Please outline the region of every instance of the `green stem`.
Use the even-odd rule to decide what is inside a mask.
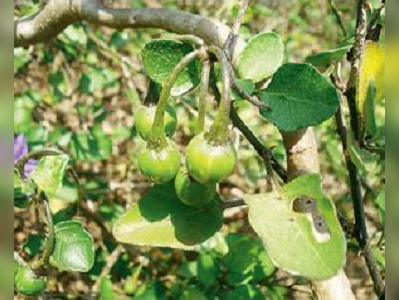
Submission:
[[[204,40],[199,37],[198,37],[194,35],[181,35],[174,38],[174,39],[182,42],[186,42],[194,45],[197,47],[204,47],[205,45],[205,44]]]
[[[159,100],[160,96],[161,87],[159,84],[152,80],[150,80],[148,87],[147,93],[144,101],[144,105],[147,106],[153,106],[157,104]]]
[[[205,119],[206,109],[207,99],[209,87],[209,80],[210,76],[211,64],[209,59],[205,59],[207,60],[204,60],[202,72],[201,77],[201,83],[199,95],[199,105],[198,114],[197,133],[200,133],[204,131],[205,127]]]
[[[47,266],[54,249],[55,237],[55,231],[54,227],[53,218],[49,204],[48,200],[44,193],[41,193],[40,197],[39,197],[45,209],[45,218],[47,223],[48,231],[48,236],[45,244],[43,253],[40,259],[31,266],[35,270]]]
[[[219,105],[219,110],[213,125],[210,130],[210,134],[211,138],[216,142],[220,143],[224,143],[228,137],[228,127],[230,120],[231,103],[230,100],[230,92],[231,82],[229,68],[229,63],[227,58],[224,52],[220,48],[213,46],[208,47],[208,51],[215,55],[219,62],[221,66],[223,87],[222,90],[222,98]]]
[[[193,61],[198,57],[202,55],[204,51],[200,49],[192,52],[186,55],[179,63],[172,72],[162,89],[159,102],[158,102],[156,111],[155,118],[152,128],[152,142],[164,144],[166,143],[166,136],[164,130],[164,116],[167,105],[167,102],[174,84],[177,78],[182,71]]]
[[[328,1],[330,8],[336,19],[336,21],[339,26],[344,37],[347,37],[347,30],[345,26],[341,16],[336,5],[333,0],[328,0]]]

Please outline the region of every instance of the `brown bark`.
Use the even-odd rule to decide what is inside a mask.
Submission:
[[[283,132],[282,133],[287,153],[288,177],[290,181],[302,175],[312,173],[319,173],[320,167],[318,157],[317,141],[316,140],[313,128],[307,128],[307,129],[289,133]],[[312,286],[319,300],[336,300],[340,299],[351,300],[356,300],[349,281],[343,270],[341,270],[337,275],[330,279],[325,281],[313,281]]]

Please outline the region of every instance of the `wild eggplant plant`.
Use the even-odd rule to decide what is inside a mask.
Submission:
[[[196,275],[184,273],[184,279],[198,280],[207,291],[203,299],[264,299],[265,295],[260,288],[249,288],[261,283],[270,284],[266,279],[278,269],[310,282],[318,299],[355,299],[344,271],[348,242],[345,232],[349,221],[338,215],[335,203],[323,189],[323,179],[319,172],[317,145],[312,128],[334,118],[348,171],[355,218],[354,235],[369,267],[377,296],[383,295],[384,285],[377,265],[378,255],[371,244],[365,219],[360,172],[365,173],[363,159],[384,152],[383,125],[377,122],[375,108],[384,98],[384,42],[380,41],[384,3],[378,5],[374,11],[367,12],[364,1],[359,0],[357,27],[353,38],[348,38],[346,28],[333,1],[328,1],[342,31],[344,42],[334,49],[308,56],[303,63],[287,61],[285,43],[276,32],[264,32],[244,40],[238,33],[250,1],[242,1],[232,30],[203,17],[170,10],[112,9],[97,1],[76,1],[70,7],[60,0],[52,0],[34,17],[15,20],[15,46],[20,47],[45,41],[64,30],[65,25],[81,21],[119,28],[155,27],[178,33],[150,41],[141,50],[141,59],[149,84],[146,100],[134,109],[136,138],[142,146],[133,162],[150,185],[149,191],[122,213],[113,219],[111,240],[115,245],[160,247],[199,252],[200,258]],[[14,152],[14,205],[20,209],[33,207],[39,222],[45,224],[40,233],[45,236],[43,247],[26,262],[24,254],[15,255],[14,286],[18,293],[28,296],[39,295],[46,287],[47,269],[52,266],[61,271],[89,273],[96,261],[93,237],[75,216],[81,208],[85,217],[92,216],[79,204],[85,202],[86,193],[74,168],[75,159],[96,159],[91,155],[92,141],[73,132],[68,145],[69,155],[60,150],[44,149],[27,152],[28,146],[20,135],[15,137]],[[238,201],[226,200],[218,187],[229,178],[241,163],[237,132],[260,154],[266,170],[267,190],[257,194],[246,194]],[[281,132],[287,158],[286,168],[240,117],[236,108],[249,103],[258,109],[258,115]],[[238,258],[219,249],[225,211],[238,206],[247,206],[249,223],[261,242],[252,242],[253,238],[231,235],[226,240],[233,254],[235,246],[242,247],[246,257]],[[185,101],[187,95],[195,96],[197,103],[187,102],[195,112],[195,124],[186,147],[174,139],[180,121],[175,109],[177,97]],[[77,190],[75,211],[61,217],[48,203],[72,186]],[[227,285],[239,284],[226,294],[211,290],[212,282],[227,279]],[[94,133],[105,146],[100,148],[110,155],[112,145],[101,138],[103,133],[98,128]],[[345,72],[343,64],[347,59],[351,65],[348,83],[344,84]],[[350,113],[351,129],[346,126],[345,96]],[[386,212],[382,193],[378,200],[382,216]],[[197,295],[195,290],[178,295],[183,299]],[[136,287],[124,289],[127,295],[135,294]],[[283,299],[285,292],[275,293],[273,299]],[[94,218],[104,231],[108,225],[101,225],[101,218]],[[135,283],[141,268],[131,275]],[[230,270],[226,276],[221,275],[223,269]],[[112,293],[103,299],[118,297]],[[92,84],[88,76],[85,86]],[[248,280],[241,278],[243,274],[248,274]],[[78,148],[79,142],[88,147]]]

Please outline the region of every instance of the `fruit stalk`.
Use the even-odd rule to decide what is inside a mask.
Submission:
[[[40,199],[45,209],[45,218],[47,222],[48,232],[48,236],[45,244],[43,253],[40,259],[32,264],[32,270],[36,270],[44,266],[47,266],[49,262],[51,254],[53,253],[54,246],[55,240],[55,234],[54,227],[53,218],[48,200],[44,193],[41,193]]]
[[[195,50],[184,57],[175,68],[164,85],[162,89],[159,102],[158,101],[154,122],[152,128],[152,139],[156,141],[160,141],[162,145],[166,143],[166,138],[164,130],[164,114],[167,106],[167,102],[174,84],[177,78],[182,71],[193,61],[199,56],[201,55],[202,51],[200,50]]]
[[[197,133],[200,133],[204,131],[205,127],[205,118],[206,110],[207,98],[209,87],[209,81],[211,68],[211,64],[209,60],[210,59],[206,59],[203,64],[203,67],[201,77],[201,83],[199,95],[199,105],[198,116]]]
[[[231,108],[230,101],[230,94],[231,80],[229,71],[228,60],[226,56],[223,51],[219,48],[214,46],[210,46],[208,51],[215,55],[219,62],[221,66],[223,87],[222,88],[222,98],[219,107],[218,115],[216,116],[215,121],[210,131],[211,136],[214,141],[223,144],[228,138],[228,125],[230,121],[230,112]]]

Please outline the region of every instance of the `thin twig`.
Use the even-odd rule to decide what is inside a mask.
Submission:
[[[363,137],[361,130],[361,121],[356,102],[356,94],[357,82],[359,75],[360,65],[365,45],[367,30],[367,21],[366,4],[366,0],[358,0],[357,22],[356,25],[355,42],[350,54],[351,69],[346,91],[345,94],[348,100],[349,107],[350,111],[351,123],[352,130],[354,131],[356,140],[362,142]]]
[[[238,200],[227,201],[223,202],[223,209],[225,210],[227,209],[239,207],[246,206],[246,203],[241,199],[236,199]]]
[[[262,102],[255,96],[253,96],[249,94],[240,86],[231,63],[229,63],[229,68],[232,85],[235,90],[241,97],[255,106],[259,108],[268,109],[266,110],[272,111],[272,108],[267,104]]]
[[[242,0],[240,6],[239,12],[235,22],[229,35],[223,47],[223,50],[229,61],[229,63],[234,55],[234,52],[237,40],[239,36],[239,31],[245,14],[248,9],[250,0]],[[231,80],[232,85],[239,95],[257,107],[270,109],[270,106],[265,103],[261,102],[257,97],[249,95],[239,84],[233,68],[230,62],[229,64],[229,69]]]
[[[367,31],[366,40],[378,41],[379,40],[382,28],[382,25],[378,23],[377,23],[380,17],[382,11],[385,7],[385,2],[382,2],[380,6],[376,11],[374,15],[367,28]]]
[[[197,36],[193,35],[180,35],[175,37],[174,38],[174,39],[182,42],[187,42],[194,45],[199,48],[206,46],[204,40]]]
[[[223,48],[223,50],[226,54],[226,55],[230,60],[232,56],[233,58],[236,43],[238,38],[241,25],[246,12],[248,10],[249,4],[249,0],[241,0],[240,8],[235,22]]]
[[[328,0],[328,1],[330,8],[332,11],[341,30],[344,37],[347,37],[347,30],[345,26],[340,13],[337,8],[335,2],[334,4],[334,0]]]
[[[40,197],[40,201],[42,202],[38,204],[43,204],[44,208],[44,213],[47,225],[48,231],[48,235],[44,246],[44,250],[42,255],[39,260],[35,261],[32,265],[32,268],[37,270],[38,269],[43,267],[47,267],[51,256],[53,252],[55,240],[55,232],[53,220],[53,217],[48,200],[45,194],[41,192]]]
[[[92,292],[95,294],[99,294],[102,281],[104,279],[109,275],[113,267],[117,261],[119,257],[123,251],[123,247],[119,244],[111,254],[107,256],[107,261],[106,265],[105,265],[92,288]]]
[[[366,219],[361,188],[361,183],[357,167],[352,161],[349,153],[348,136],[349,133],[347,129],[341,105],[339,105],[336,115],[337,130],[341,139],[349,177],[355,218],[356,232],[356,237],[364,255],[369,271],[374,283],[374,289],[377,295],[380,296],[384,288],[384,286],[381,275],[378,268],[378,265],[369,246],[369,237],[366,223]]]

